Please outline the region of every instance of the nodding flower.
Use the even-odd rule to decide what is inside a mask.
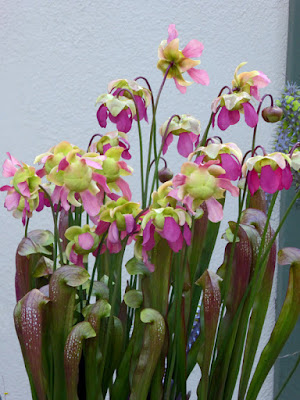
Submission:
[[[178,33],[174,24],[170,24],[168,30],[168,39],[162,41],[158,49],[158,56],[159,60],[157,66],[165,75],[168,69],[167,77],[168,79],[173,78],[177,88],[181,93],[185,93],[187,87],[193,83],[185,80],[182,75],[186,71],[193,81],[200,84],[205,85],[209,85],[209,79],[207,71],[193,68],[200,64],[200,60],[193,60],[191,58],[200,57],[204,48],[202,43],[195,39],[191,40],[185,47],[183,50],[179,50],[179,44]]]

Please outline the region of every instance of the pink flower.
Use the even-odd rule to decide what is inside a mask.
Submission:
[[[246,177],[247,174],[247,180],[250,193],[252,195],[261,187],[264,192],[273,194],[279,190],[289,189],[292,183],[293,179],[290,165],[291,161],[288,155],[284,153],[275,152],[264,156],[257,156],[249,158],[243,166],[243,172]]]
[[[159,47],[158,52],[159,62],[158,60],[157,68],[161,70],[164,75],[169,67],[167,77],[168,79],[173,78],[176,86],[181,93],[186,93],[186,87],[193,83],[185,80],[182,75],[185,71],[188,73],[193,81],[205,85],[209,85],[209,78],[207,72],[204,70],[195,69],[194,67],[200,64],[200,60],[193,60],[190,58],[200,57],[204,48],[203,44],[197,40],[193,39],[187,44],[183,50],[179,50],[179,44],[178,33],[174,24],[170,24],[168,30],[168,39],[162,41]]]

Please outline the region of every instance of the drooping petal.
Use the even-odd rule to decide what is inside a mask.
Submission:
[[[108,240],[112,243],[118,243],[120,241],[119,236],[119,232],[118,230],[116,221],[112,222],[109,228],[108,233]]]
[[[130,234],[135,230],[135,224],[136,226],[135,220],[132,214],[125,214],[124,217],[125,218],[126,230],[127,233]]]
[[[177,253],[178,252],[182,249],[183,243],[183,236],[180,231],[180,235],[176,241],[174,241],[168,240],[168,244],[169,246],[172,250],[173,251]]]
[[[250,89],[250,95],[256,99],[256,100],[260,101],[261,99],[259,94],[258,87],[256,86],[251,86]]]
[[[128,184],[124,179],[120,178],[119,178],[115,181],[118,186],[122,192],[123,196],[124,197],[128,200],[130,201],[132,196],[130,188]]]
[[[7,208],[8,211],[11,211],[17,208],[19,204],[20,198],[21,198],[20,194],[15,191],[13,193],[7,194],[6,199],[5,197],[4,207]]]
[[[187,245],[190,246],[191,243],[191,239],[192,235],[191,231],[187,223],[184,224],[183,236]]]
[[[270,193],[275,193],[279,188],[281,181],[281,173],[282,169],[278,168],[274,171],[270,165],[266,165],[262,167],[260,177],[260,183],[261,187],[265,192]]]
[[[126,133],[130,131],[132,124],[132,120],[130,116],[128,114],[127,110],[122,110],[115,119],[116,119],[117,123],[117,127],[118,131],[120,131]],[[110,118],[111,120],[111,116],[109,113]]]
[[[88,232],[87,232],[80,234],[78,237],[78,242],[80,247],[85,250],[89,250],[93,247],[94,243],[94,239],[92,235]]]
[[[102,104],[99,108],[97,112],[97,119],[99,123],[99,124],[102,128],[106,128],[107,124],[107,112],[108,110],[106,106]]]
[[[212,222],[216,222],[214,223],[221,221],[223,217],[223,210],[222,205],[214,198],[212,197],[205,201],[205,203],[207,207],[208,215],[208,219]]]
[[[69,162],[65,159],[67,158],[65,156],[60,162],[58,166],[58,171],[63,170],[64,170],[69,166]]]
[[[141,120],[145,118],[146,110],[145,104],[143,99],[139,96],[134,96],[134,97],[137,107],[139,115],[139,119]],[[137,120],[137,113],[134,117],[135,120]]]
[[[25,197],[30,197],[30,192],[28,184],[25,180],[24,182],[21,182],[17,184],[18,187],[21,194]]]
[[[171,242],[175,242],[180,239],[179,238],[181,234],[181,230],[177,223],[176,222],[172,217],[166,217],[165,220],[163,230],[160,234],[162,237]]]
[[[175,24],[170,24],[168,28],[168,36],[167,43],[171,43],[170,42],[178,37],[178,33],[175,27]]]
[[[100,220],[97,226],[95,233],[100,236],[101,235],[106,232],[110,224],[109,222],[104,221]]]
[[[184,157],[188,157],[188,156],[193,150],[193,143],[189,133],[188,132],[184,132],[180,134],[177,146],[178,153]]]
[[[257,172],[254,169],[248,172],[248,176],[247,180],[250,193],[253,197],[253,194],[257,191],[260,186],[260,182],[259,177]]]
[[[205,157],[204,153],[203,155],[197,157],[194,162],[199,165],[202,163],[203,163],[203,161]]]
[[[240,114],[238,110],[230,110],[229,113],[230,125],[234,125],[239,122],[240,118]]]
[[[106,177],[103,175],[95,173],[92,174],[92,179],[98,183],[104,190],[107,194],[112,193],[107,185],[106,181]]]
[[[258,116],[256,111],[252,105],[248,102],[244,103],[242,103],[243,109],[244,109],[245,119],[246,124],[250,127],[253,128],[257,125],[258,121]]]
[[[82,201],[83,206],[86,212],[91,216],[95,216],[99,213],[100,209],[100,205],[96,196],[95,196],[88,190],[86,190],[80,193],[80,194]]]
[[[267,86],[271,81],[270,80],[263,72],[259,71],[259,74],[254,77],[253,76],[253,81],[254,85],[258,87],[258,88],[262,88]]]
[[[200,57],[204,48],[204,45],[199,41],[195,39],[193,39],[188,43],[182,51],[182,54],[187,58],[193,58]]]
[[[224,180],[223,175],[222,176],[221,174],[222,178],[218,178],[218,183],[219,187],[220,187],[230,192],[232,196],[237,197],[238,197],[239,193],[239,189],[231,183],[229,179],[225,179]]]
[[[150,251],[155,245],[155,241],[154,237],[155,227],[152,222],[152,220],[150,220],[146,225],[143,231],[143,247],[146,251]]]
[[[193,80],[197,83],[204,85],[209,85],[209,77],[206,71],[204,70],[199,70],[194,68],[190,68],[192,69],[187,70],[187,72]]]
[[[187,179],[187,176],[183,174],[180,173],[176,175],[175,176],[172,181],[174,188],[177,188],[179,186],[184,185]]]
[[[180,92],[184,94],[186,93],[187,87],[179,84],[176,78],[174,78],[174,81],[177,88]]]
[[[225,130],[231,125],[231,122],[229,114],[230,112],[226,107],[222,107],[220,112],[219,113],[218,117],[217,122],[219,128],[224,131]]]
[[[232,156],[230,154],[224,153],[222,154],[221,155],[221,164],[222,168],[227,172],[225,174],[221,175],[221,177],[235,181],[236,180],[240,177],[241,171],[241,166],[237,160]]]
[[[70,209],[70,205],[67,199],[68,197],[69,191],[66,187],[62,187],[61,191],[60,192],[60,196],[61,204],[64,210],[67,211]]]
[[[173,139],[173,134],[169,133],[164,141],[163,148],[163,155],[167,152],[169,145],[172,143]]]

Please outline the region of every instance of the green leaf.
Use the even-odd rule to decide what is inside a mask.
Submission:
[[[142,348],[140,352],[139,359],[133,376],[132,387],[130,398],[130,400],[146,400],[147,398],[152,378],[158,360],[163,347],[166,328],[164,319],[159,312],[153,309],[148,308],[141,311],[140,318],[143,323],[147,324],[145,328]]]
[[[271,336],[261,355],[248,390],[246,400],[251,400],[256,398],[270,370],[275,362],[288,338],[297,322],[300,314],[300,261],[297,256],[297,261],[292,262],[290,269],[288,286],[285,300],[281,310],[280,314],[272,332]]]
[[[64,366],[66,383],[67,393],[67,400],[78,400],[77,391],[77,387],[79,379],[79,364],[81,357],[83,344],[83,340],[95,337],[96,333],[89,322],[84,321],[77,324],[72,330],[68,336],[65,346],[64,351]]]
[[[49,298],[45,296],[37,289],[33,289],[20,300],[14,310],[14,317],[16,330],[20,344],[27,372],[30,380],[33,397],[40,400],[47,400],[47,393],[49,381],[43,366],[43,346],[47,345],[44,340],[44,338],[46,327],[44,323],[45,315],[45,309],[49,300]]]
[[[146,266],[143,262],[138,260],[134,257],[128,261],[125,265],[126,268],[128,273],[131,275],[149,275],[150,273],[149,269]]]
[[[36,278],[44,277],[45,276],[52,275],[53,271],[53,261],[50,259],[44,256],[42,256],[37,263],[33,273],[32,276]]]
[[[127,306],[133,308],[139,308],[141,305],[143,301],[143,295],[141,291],[136,290],[132,289],[134,290],[130,290],[124,294],[124,301]]]

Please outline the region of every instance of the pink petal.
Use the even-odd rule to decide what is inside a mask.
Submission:
[[[21,182],[17,184],[17,185],[19,189],[21,194],[25,197],[30,197],[30,191],[28,185],[26,181],[22,182]]]
[[[67,158],[65,156],[60,162],[58,166],[58,171],[63,170],[64,170],[69,166],[69,162],[65,159]]]
[[[101,170],[102,168],[101,164],[100,164],[97,162],[88,158],[84,158],[85,164],[89,166],[98,170]]]
[[[192,234],[190,229],[187,223],[184,224],[183,236],[185,240],[187,245],[190,246],[191,244],[191,240]]]
[[[135,220],[132,214],[125,214],[124,217],[125,218],[126,230],[127,233],[130,234],[135,230],[135,224],[136,226]]]
[[[244,109],[245,119],[246,124],[250,127],[253,128],[257,125],[258,121],[258,116],[256,111],[252,105],[248,102],[244,103],[242,103],[243,109]]]
[[[123,196],[124,197],[128,200],[130,201],[132,196],[129,185],[128,184],[124,179],[120,178],[118,178],[115,182],[118,186],[122,192]]]
[[[12,193],[7,195],[5,199],[4,206],[9,211],[16,209],[18,207],[19,203],[21,197],[20,194],[15,191]]]
[[[36,175],[41,178],[42,178],[46,175],[46,171],[45,168],[43,168],[41,169],[36,171]]]
[[[183,202],[187,209],[191,214],[195,214],[195,213],[193,209],[193,200],[194,200],[191,196],[187,195],[184,199]]]
[[[179,238],[175,241],[168,240],[168,244],[172,251],[176,252],[176,253],[182,249],[183,243],[183,237],[180,231],[180,235]]]
[[[97,226],[95,233],[100,236],[101,235],[106,232],[108,228],[110,225],[110,223],[105,221],[100,220],[100,221]]]
[[[202,156],[198,156],[195,160],[194,162],[199,165],[202,163],[203,163],[203,162],[205,155],[200,155]]]
[[[231,120],[229,115],[230,111],[224,106],[225,107],[222,107],[220,112],[218,115],[218,121],[217,119],[218,126],[220,129],[224,131],[225,130],[231,125]]]
[[[138,110],[139,115],[139,119],[141,120],[146,118],[146,109],[144,100],[139,96],[135,95],[134,97]],[[137,120],[137,115],[136,116],[135,114],[134,119]]]
[[[155,245],[155,241],[154,237],[155,227],[152,222],[152,220],[150,220],[146,225],[143,231],[143,247],[146,251],[150,251]]]
[[[61,190],[60,195],[61,204],[64,210],[67,211],[70,209],[70,205],[67,199],[69,192],[69,190],[65,187],[63,186]]]
[[[209,85],[209,77],[206,71],[204,70],[199,70],[194,68],[190,68],[187,72],[193,80],[197,83],[204,85]]]
[[[80,247],[85,250],[89,250],[93,247],[94,243],[94,239],[92,235],[88,232],[84,233],[83,233],[78,236],[78,242]]]
[[[256,86],[251,86],[250,89],[250,95],[254,97],[256,100],[260,101],[261,99],[259,94],[258,87]]]
[[[113,117],[109,112],[109,117],[111,121],[117,124],[117,128],[119,132],[120,131],[126,133],[131,129],[132,124],[132,120],[130,116],[128,114],[127,110],[123,109],[116,117]]]
[[[111,192],[106,182],[106,177],[103,175],[95,173],[92,174],[92,179],[98,183],[104,190],[106,193],[110,194]]]
[[[96,196],[95,196],[88,190],[86,190],[82,192],[81,191],[80,195],[82,202],[84,208],[87,213],[91,216],[95,216],[99,213],[100,209],[100,205]]]
[[[12,161],[7,159],[7,160],[4,161],[3,166],[3,174],[2,172],[3,177],[10,177],[14,176],[14,175],[17,170],[17,169],[12,162]]]
[[[103,153],[105,154],[107,150],[108,150],[112,147],[111,146],[108,142],[108,144],[103,145]]]
[[[128,166],[126,162],[122,160],[118,161],[118,163],[119,167],[128,172],[129,172],[131,175],[132,171]]]
[[[172,181],[174,188],[177,188],[179,186],[184,185],[187,179],[187,177],[183,174],[180,173],[176,175],[175,176],[172,180]]]
[[[287,190],[291,187],[293,180],[293,178],[290,167],[288,164],[287,167],[282,170],[282,186]]]
[[[258,88],[262,88],[267,86],[271,81],[270,80],[263,72],[259,71],[259,75],[258,75],[253,78],[253,81],[254,85],[258,87]]]
[[[173,78],[176,86],[179,91],[184,94],[186,93],[187,87],[183,86],[178,83],[176,78]]]
[[[204,45],[199,41],[195,39],[193,39],[186,45],[182,52],[185,57],[188,58],[193,58],[200,57],[204,48]]]
[[[14,189],[14,187],[13,186],[5,185],[1,187],[0,186],[0,191],[8,191]]]
[[[52,199],[53,204],[58,204],[58,203],[60,200],[60,194],[62,189],[63,188],[59,186],[55,186],[54,190],[51,196],[51,201]]]
[[[170,242],[175,242],[180,239],[179,238],[181,235],[181,230],[179,226],[175,220],[171,217],[166,217],[165,220],[163,230],[160,234],[161,236]]]
[[[107,248],[111,254],[112,253],[116,254],[119,253],[121,251],[122,247],[121,241],[120,241],[117,243],[112,243],[109,241],[107,241]]]
[[[241,173],[241,166],[234,156],[231,155],[226,153],[222,153],[224,154],[221,154],[221,164],[222,168],[227,172],[220,177],[235,181],[236,180],[240,177]]]
[[[79,255],[74,252],[74,246],[76,245],[73,245],[69,256],[70,261],[74,264],[83,268],[84,268],[83,259],[83,255]]]
[[[168,36],[167,43],[171,43],[170,42],[178,37],[178,33],[175,27],[175,24],[170,24],[168,28]]]
[[[112,243],[118,243],[120,241],[119,236],[119,232],[118,230],[116,221],[112,222],[109,228],[108,233],[108,240]]]
[[[283,171],[279,168],[276,169],[278,170],[273,171],[272,167],[270,165],[266,165],[262,167],[260,177],[260,183],[261,187],[265,192],[270,193],[275,193],[279,188],[281,181],[281,171]]]
[[[218,186],[230,192],[232,196],[237,197],[238,197],[239,193],[239,189],[231,183],[229,179],[219,178],[218,179]],[[222,174],[221,176],[223,176]]]
[[[260,182],[259,177],[257,172],[253,169],[254,170],[249,171],[247,176],[247,180],[249,189],[251,196],[257,191],[260,186]]]
[[[99,124],[102,128],[106,128],[107,124],[107,112],[108,110],[106,106],[102,104],[99,108],[96,115],[97,115],[97,117]]]
[[[172,143],[173,139],[173,134],[169,133],[164,141],[163,148],[163,155],[167,152],[169,145]]]
[[[178,153],[184,157],[188,157],[189,155],[193,150],[193,143],[189,133],[185,132],[184,132],[180,134],[177,146]]]
[[[240,118],[240,112],[237,110],[231,110],[229,111],[230,125],[234,125],[239,122]]]
[[[223,210],[222,206],[215,198],[211,197],[211,198],[205,201],[207,207],[208,215],[208,219],[212,222],[219,222],[222,220],[223,216]]]

